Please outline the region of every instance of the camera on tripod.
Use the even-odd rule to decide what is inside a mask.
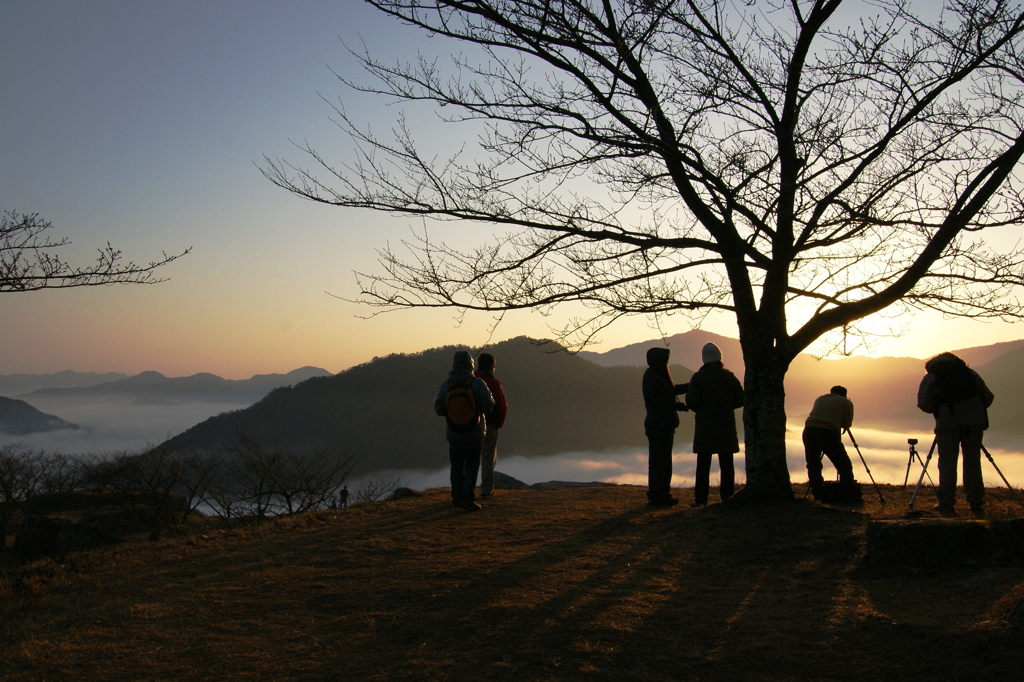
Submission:
[[[918,443],[918,439],[914,438],[909,438],[908,441],[907,441],[909,445],[917,445]]]

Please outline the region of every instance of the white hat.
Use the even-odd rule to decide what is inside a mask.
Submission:
[[[709,342],[703,346],[701,353],[703,363],[706,364],[714,362],[720,362],[722,359],[722,352],[716,344]]]

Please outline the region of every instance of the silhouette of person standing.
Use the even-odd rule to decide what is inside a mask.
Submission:
[[[936,511],[947,516],[955,515],[955,503],[958,461],[961,449],[963,453],[963,481],[965,496],[972,512],[976,515],[984,515],[984,487],[981,465],[981,449],[984,430],[989,426],[987,409],[994,402],[994,396],[978,373],[971,369],[964,360],[952,353],[944,352],[931,359],[925,364],[926,374],[920,383],[918,395],[918,408],[933,415],[935,420],[935,436],[938,453],[939,484],[936,490],[937,502]]]
[[[676,396],[687,392],[687,384],[675,385],[669,372],[668,363],[670,352],[667,348],[655,347],[648,350],[646,355],[648,366],[643,376],[642,389],[646,412],[644,425],[649,444],[649,475],[648,504],[652,506],[673,506],[679,501],[671,495],[670,489],[672,473],[672,450],[675,430],[679,424],[678,411],[687,410],[686,406],[676,401]]]
[[[708,501],[710,469],[713,455],[718,454],[721,475],[720,496],[723,502],[734,493],[734,469],[733,456],[739,449],[734,410],[744,406],[744,395],[741,383],[732,372],[723,367],[721,350],[713,343],[706,343],[702,349],[702,367],[691,377],[685,403],[695,414],[693,450],[697,455],[693,507],[704,506]]]
[[[491,393],[495,404],[494,409],[486,415],[486,431],[481,447],[480,492],[482,498],[490,497],[493,493],[499,431],[503,426],[507,415],[508,407],[501,382],[494,375],[496,363],[494,356],[486,352],[480,354],[478,358],[478,368],[475,375],[484,381]]]
[[[494,409],[494,401],[484,381],[473,374],[474,366],[472,357],[468,351],[457,351],[454,356],[453,367],[445,381],[440,385],[434,404],[435,413],[446,418],[447,427],[446,438],[449,444],[451,492],[454,506],[471,511],[479,510],[480,506],[475,500],[475,490],[480,461],[481,444],[485,434],[486,423],[482,416]]]

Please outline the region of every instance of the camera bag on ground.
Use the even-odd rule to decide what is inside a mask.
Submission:
[[[851,483],[836,481],[825,481],[821,487],[820,494],[814,495],[818,501],[827,504],[862,504],[862,493],[860,483],[855,481]]]

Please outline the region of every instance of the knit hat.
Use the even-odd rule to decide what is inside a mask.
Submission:
[[[704,345],[701,352],[702,358],[702,362],[705,364],[716,362],[720,362],[722,359],[722,352],[716,344],[709,342]]]
[[[844,397],[848,396],[848,392],[846,388],[840,385],[836,385],[830,389],[830,393],[840,395]]]

